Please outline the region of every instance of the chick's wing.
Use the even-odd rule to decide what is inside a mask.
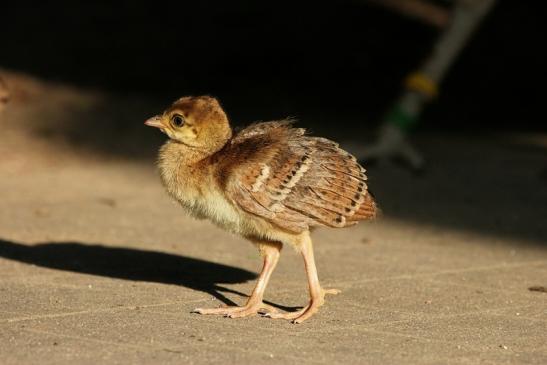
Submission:
[[[262,218],[281,228],[291,232],[298,233],[315,226],[343,227],[354,224],[359,220],[370,218],[375,214],[375,202],[367,191],[365,171],[350,154],[340,149],[337,144],[327,139],[304,136],[304,129],[292,128],[289,121],[276,121],[252,125],[236,135],[223,152],[224,157],[221,162],[220,179],[230,200],[246,212]]]

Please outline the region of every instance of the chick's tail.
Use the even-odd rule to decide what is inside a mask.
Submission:
[[[370,192],[367,192],[366,196],[364,201],[356,212],[352,216],[347,218],[348,221],[356,221],[372,219],[376,218],[376,216],[380,214],[380,209],[378,208],[374,198]]]

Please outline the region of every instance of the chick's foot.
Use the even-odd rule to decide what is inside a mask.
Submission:
[[[320,296],[311,299],[309,304],[303,308],[297,311],[293,312],[289,312],[283,313],[276,311],[269,312],[263,315],[266,317],[274,319],[280,319],[291,320],[293,323],[298,324],[303,322],[315,314],[324,303],[325,302],[324,297],[326,294],[330,294],[335,295],[340,293],[341,291],[337,289],[322,289]]]
[[[269,305],[262,302],[258,302],[256,303],[248,303],[244,306],[225,306],[217,308],[198,308],[193,310],[192,313],[196,313],[206,315],[222,315],[226,317],[233,318],[239,318],[257,314],[259,313],[264,314],[264,313],[269,314],[277,313],[277,309]]]

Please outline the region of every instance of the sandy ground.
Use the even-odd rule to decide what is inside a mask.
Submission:
[[[528,289],[547,285],[547,225],[546,136],[453,135],[427,134],[417,136],[418,144],[430,159],[428,174],[418,178],[392,165],[370,168],[370,184],[384,210],[382,219],[345,230],[317,230],[314,235],[319,272],[324,286],[341,289],[342,294],[330,297],[318,315],[302,325],[259,317],[231,319],[191,314],[192,308],[244,302],[261,262],[253,246],[203,221],[189,220],[161,189],[153,163],[154,151],[162,137],[142,137],[137,116],[134,129],[107,128],[111,120],[98,118],[140,104],[123,99],[106,108],[100,94],[74,92],[71,88],[42,84],[11,74],[5,80],[17,89],[0,118],[0,364],[147,364],[151,363],[222,364],[543,364],[547,363],[547,293]],[[266,294],[266,300],[287,310],[306,304],[307,298],[303,266],[297,254],[286,248]],[[77,130],[89,130],[95,124],[93,137]]]

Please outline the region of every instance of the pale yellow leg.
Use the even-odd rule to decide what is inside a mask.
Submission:
[[[313,247],[311,239],[308,234],[302,235],[299,247],[304,261],[307,277],[310,295],[310,301],[308,305],[299,311],[287,313],[277,313],[279,312],[268,313],[267,316],[271,318],[277,318],[293,320],[293,323],[301,323],[309,318],[318,311],[319,307],[324,304],[324,298],[326,294],[337,294],[341,292],[336,289],[323,289],[320,285],[314,258]]]
[[[276,309],[262,302],[264,293],[271,276],[276,266],[280,256],[281,244],[270,242],[255,242],[259,249],[263,258],[263,267],[253,291],[246,304],[240,307],[238,306],[214,308],[196,308],[193,312],[201,314],[210,314],[223,315],[227,317],[234,318],[244,317],[258,313],[260,311],[265,311],[269,313],[276,312]]]

